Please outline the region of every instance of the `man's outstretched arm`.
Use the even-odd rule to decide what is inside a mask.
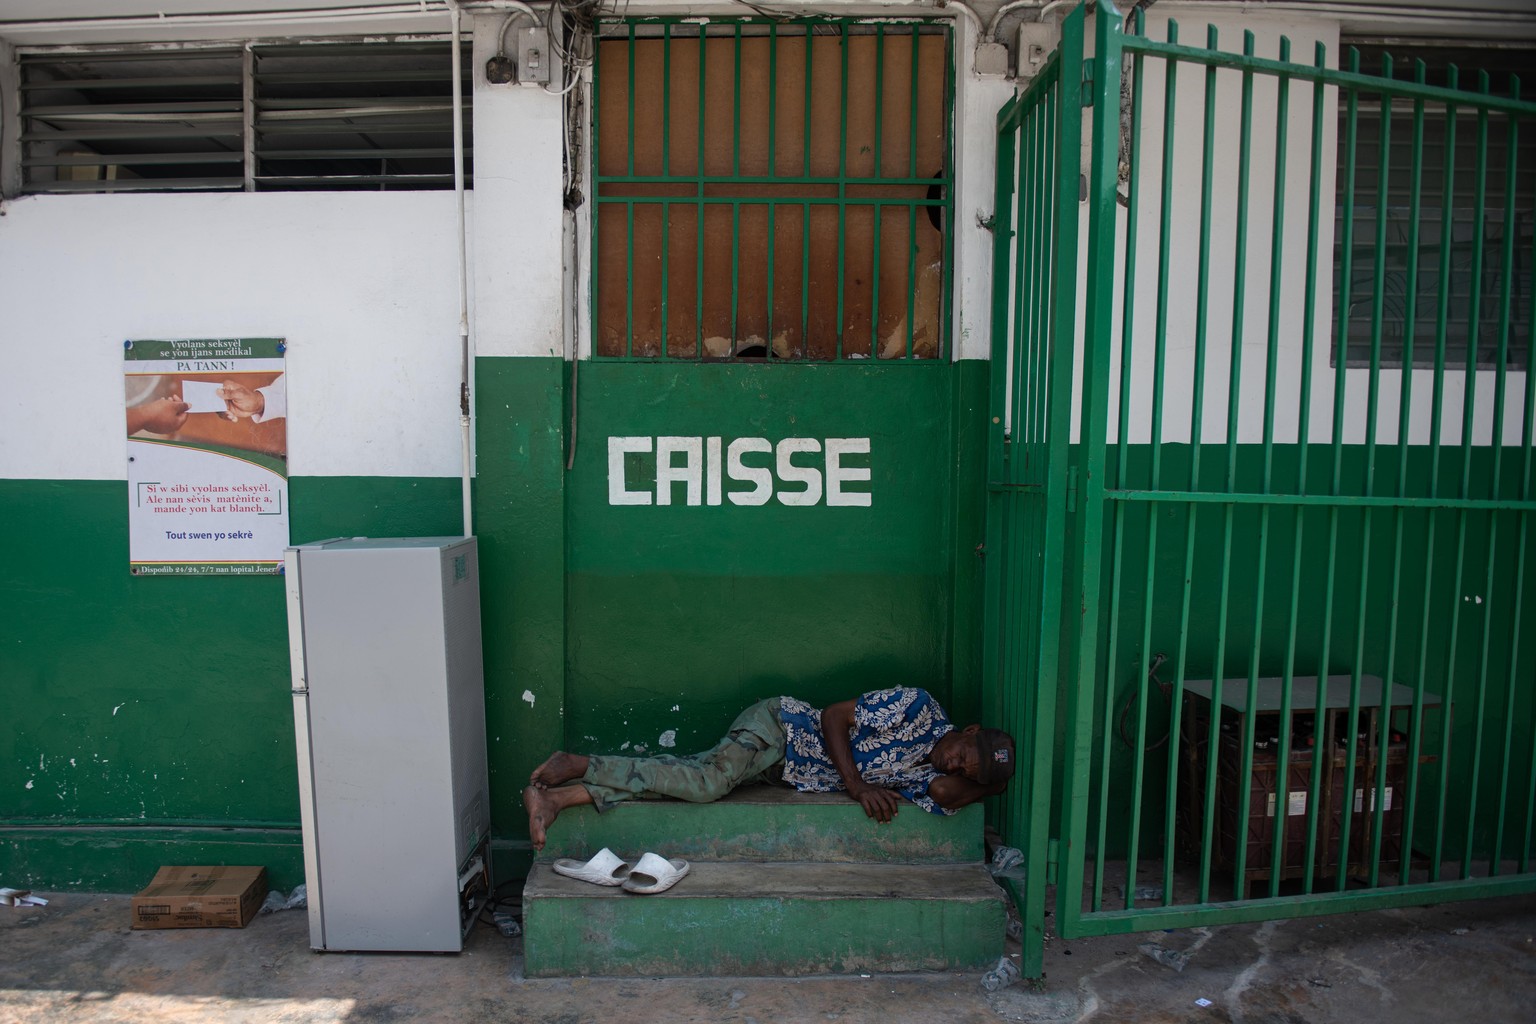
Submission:
[[[869,816],[882,823],[888,822],[897,814],[902,798],[896,792],[866,783],[857,771],[851,749],[850,733],[854,723],[855,701],[851,700],[829,706],[823,712],[821,721],[824,746],[831,761],[838,771],[850,796],[859,802]]]
[[[955,774],[937,776],[929,785],[928,794],[939,806],[949,810],[954,810],[981,800],[988,796],[1002,793],[1006,787],[1006,781],[996,782],[985,786],[963,775]]]

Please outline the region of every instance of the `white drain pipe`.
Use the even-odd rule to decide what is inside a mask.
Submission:
[[[473,536],[472,483],[473,466],[470,369],[470,345],[466,198],[464,160],[461,36],[461,11],[457,0],[448,0],[451,27],[452,97],[454,152],[454,186],[457,220],[457,256],[460,306],[459,315],[459,332],[461,360],[460,405],[461,461],[461,492],[463,536]]]

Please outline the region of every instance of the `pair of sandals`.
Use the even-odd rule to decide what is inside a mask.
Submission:
[[[665,858],[647,851],[633,868],[607,848],[603,848],[586,863],[567,858],[556,859],[552,866],[556,873],[590,883],[605,886],[620,886],[627,892],[640,895],[661,893],[672,887],[690,871],[690,865],[686,860]]]

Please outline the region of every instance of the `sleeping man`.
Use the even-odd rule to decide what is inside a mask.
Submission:
[[[784,784],[804,792],[846,791],[876,822],[890,822],[905,799],[933,813],[946,814],[1004,789],[1015,768],[1015,743],[1005,731],[972,725],[956,730],[938,703],[922,688],[900,687],[874,692],[818,710],[793,697],[777,697],[758,702],[737,716],[726,736],[707,752],[686,756],[635,757],[554,753],[533,772],[523,795],[534,850],[543,850],[549,827],[563,809],[589,803],[602,813],[625,799],[663,797],[696,802],[716,801],[738,786],[755,783]]]

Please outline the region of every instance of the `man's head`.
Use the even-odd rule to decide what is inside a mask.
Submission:
[[[947,734],[936,743],[930,755],[930,762],[943,774],[959,774],[984,786],[1007,782],[1013,775],[1016,765],[1015,743],[1012,737],[1003,730],[986,728],[973,724]]]

